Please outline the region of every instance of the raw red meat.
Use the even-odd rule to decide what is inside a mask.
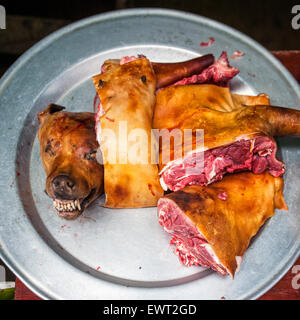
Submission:
[[[215,41],[214,37],[210,37],[208,42],[201,42],[200,45],[202,47],[206,47],[211,46],[214,42]]]
[[[179,190],[188,185],[207,185],[215,181],[221,180],[226,173],[231,173],[245,171],[251,171],[256,174],[260,174],[267,170],[272,175],[276,177],[281,176],[284,172],[284,164],[280,161],[276,159],[276,155],[277,147],[275,141],[269,137],[264,136],[249,140],[244,139],[228,145],[204,151],[204,157],[198,152],[191,153],[182,159],[172,162],[163,169],[161,173],[161,184],[165,190],[169,189],[173,191]],[[197,166],[203,170],[193,170]],[[201,159],[203,163],[200,163]]]
[[[192,265],[210,268],[222,275],[226,275],[229,274],[225,267],[222,265],[208,242],[193,223],[190,220],[174,202],[166,198],[161,198],[158,203],[158,208],[159,224],[164,227],[164,230],[173,236],[169,244],[175,245],[174,253],[178,255],[180,262],[186,266],[192,266]]]
[[[198,84],[213,84],[218,85],[224,87],[229,87],[229,81],[240,72],[238,69],[229,65],[227,54],[224,50],[221,55],[217,61],[199,74],[191,76],[192,77],[185,78],[172,85],[177,86],[177,85]]]

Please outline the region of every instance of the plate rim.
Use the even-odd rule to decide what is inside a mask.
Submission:
[[[19,57],[7,70],[0,79],[0,95],[4,90],[9,80],[19,69],[23,65],[33,56],[48,45],[64,35],[91,24],[103,21],[139,15],[153,15],[164,16],[164,15],[181,18],[191,21],[204,23],[214,28],[218,27],[230,34],[233,34],[244,42],[246,42],[256,49],[261,55],[266,57],[273,65],[277,67],[280,71],[300,94],[300,86],[296,80],[286,68],[282,65],[280,61],[276,58],[266,49],[255,40],[235,29],[222,23],[200,15],[188,12],[171,9],[153,8],[133,8],[135,9],[116,10],[91,16],[72,23],[50,34],[38,42]],[[53,299],[49,293],[47,294],[32,281],[28,279],[24,271],[20,269],[4,250],[0,246],[0,256],[6,264],[17,276],[25,285],[40,297],[44,299]],[[297,259],[300,253],[300,247],[298,244],[298,251],[296,247],[294,255],[291,255],[287,264],[278,271],[264,288],[249,295],[244,299],[255,299],[260,297],[278,282],[286,273]]]

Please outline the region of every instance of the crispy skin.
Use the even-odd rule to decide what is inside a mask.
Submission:
[[[106,199],[105,207],[114,208],[132,208],[156,206],[158,199],[164,194],[159,183],[158,168],[156,164],[151,164],[151,135],[153,112],[155,101],[155,95],[156,79],[149,60],[142,58],[120,65],[111,60],[103,65],[102,69],[104,72],[93,77],[93,81],[99,95],[101,103],[106,113],[101,118],[101,139],[110,129],[110,133],[115,134],[116,140],[116,145],[104,140],[101,140],[101,148],[103,156],[105,175],[104,173],[104,180]],[[143,146],[141,152],[144,156],[143,161],[135,157],[136,152],[133,148],[137,141],[128,141],[127,147],[125,146],[126,136],[119,134],[119,127],[126,122],[128,135],[134,131],[131,130],[141,130],[148,135],[143,141]],[[118,151],[120,147],[124,147],[125,154],[129,157],[119,159],[117,150]],[[110,158],[109,154],[114,146],[117,154],[117,158]],[[148,148],[145,147],[148,142]],[[123,163],[128,160],[127,164]]]
[[[177,128],[181,130],[186,129],[204,129],[205,148],[209,149],[229,144],[242,138],[250,139],[259,136],[278,136],[291,135],[300,136],[300,111],[286,108],[268,106],[270,101],[266,95],[260,95],[256,97],[238,95],[232,94],[228,88],[223,88],[213,85],[188,85],[184,86],[170,87],[160,90],[157,94],[157,100],[153,122],[153,128],[160,129],[165,128],[171,130]],[[172,148],[170,160],[174,160],[174,148]],[[193,149],[195,149],[195,141],[193,141]]]
[[[257,233],[260,227],[264,224],[266,220],[274,215],[274,208],[288,210],[283,197],[283,179],[274,177],[266,172],[257,176],[249,172],[236,174],[228,175],[223,178],[223,180],[205,187],[199,186],[188,186],[181,190],[167,195],[165,197],[175,202],[176,204],[197,227],[207,240],[222,264],[226,267],[233,277],[237,267],[236,256],[242,256],[246,250],[252,237]],[[228,195],[227,201],[221,200],[218,196],[224,192]]]
[[[89,196],[89,195],[94,188],[94,193],[85,206],[86,206],[103,193],[103,166],[95,160],[87,160],[87,156],[89,152],[97,150],[99,147],[94,130],[95,122],[93,113],[84,112],[80,113],[63,112],[63,107],[51,104],[47,108],[38,115],[40,126],[38,133],[38,137],[40,142],[40,152],[43,165],[47,176],[46,185],[46,192],[52,199],[56,199],[51,184],[52,179],[62,174],[71,177],[75,181],[74,199],[83,199]]]
[[[195,58],[187,61],[175,63],[152,63],[153,68],[156,76],[156,88],[161,88],[167,86],[176,82],[184,78],[195,74],[199,74],[208,67],[214,63],[214,56],[211,54],[209,54],[204,56]]]
[[[199,74],[205,69],[214,63],[214,57],[212,54],[209,54],[186,61],[173,63],[161,63],[151,62],[156,78],[156,88],[158,89],[172,84],[186,77],[191,76],[195,74]],[[116,67],[120,64],[120,60],[116,59],[110,59],[106,60],[102,66],[102,72],[106,72],[110,69],[111,70]]]

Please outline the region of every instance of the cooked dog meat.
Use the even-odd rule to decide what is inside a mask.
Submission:
[[[59,216],[68,219],[73,219],[80,215],[88,205],[103,193],[103,165],[99,164],[96,158],[96,152],[99,147],[94,129],[95,125],[94,114],[86,112],[78,113],[74,113],[62,111],[65,108],[51,103],[45,110],[39,113],[38,117],[40,125],[38,135],[40,146],[40,152],[43,165],[47,175],[46,186],[46,192],[53,200],[53,204]]]
[[[199,74],[193,74],[192,76],[184,78],[175,83],[174,82],[174,86],[180,85],[197,84],[209,84],[209,83],[217,85],[224,87],[228,87],[231,79],[235,77],[239,73],[239,69],[229,65],[227,54],[224,50],[218,60],[204,70]]]
[[[187,61],[175,63],[158,63],[152,62],[152,66],[156,76],[156,85],[157,89],[161,89],[170,85],[174,85],[180,81],[189,81],[190,77],[195,78],[198,74],[200,78],[202,74],[206,73],[209,68],[215,66],[214,60],[214,56],[210,54],[199,57]]]
[[[93,77],[93,81],[100,98],[100,102],[96,118],[96,128],[98,141],[100,141],[105,171],[104,180],[106,199],[105,206],[112,208],[132,208],[156,206],[159,198],[164,194],[160,185],[157,165],[152,163],[151,145],[155,147],[155,143],[151,139],[151,133],[154,107],[155,103],[155,90],[163,85],[168,85],[175,82],[179,79],[194,72],[200,72],[214,61],[213,56],[209,55],[183,63],[165,64],[152,64],[145,56],[131,57],[126,57],[120,60],[107,60],[101,68],[102,73]],[[134,154],[136,141],[124,141],[124,136],[119,134],[120,124],[125,122],[129,133],[139,129],[147,134],[148,149],[143,146],[143,150],[146,154],[145,161],[138,159]],[[117,151],[122,147],[125,158],[111,157],[113,145]],[[113,141],[104,142],[104,134],[105,130],[117,138]]]
[[[156,80],[156,88],[159,89],[175,84],[177,81],[181,81],[190,77],[197,75],[207,71],[210,66],[214,65],[214,67],[224,65],[224,63],[214,64],[215,60],[213,54],[208,54],[203,56],[192,59],[187,61],[172,63],[163,63],[151,62],[151,65],[154,71]],[[125,64],[133,61],[139,59],[143,59],[147,58],[143,55],[138,55],[137,57],[133,56],[126,56],[121,59],[112,59],[105,61],[101,68],[101,73],[108,71],[117,66]],[[220,70],[216,70],[218,75],[224,74],[224,72]],[[223,70],[228,70],[229,65],[223,67]],[[225,58],[228,56],[224,53]]]
[[[158,169],[157,165],[151,163],[151,153],[147,148],[146,160],[144,164],[141,160],[134,164],[129,160],[136,157],[130,152],[134,152],[133,147],[136,141],[132,142],[128,141],[128,145],[123,144],[122,136],[120,139],[118,131],[121,123],[126,123],[128,132],[136,129],[145,131],[148,135],[148,145],[151,146],[151,130],[153,111],[155,100],[155,76],[149,61],[144,58],[140,58],[124,64],[111,64],[109,68],[106,66],[105,72],[93,77],[93,80],[101,101],[101,109],[96,118],[96,126],[98,141],[101,141],[101,148],[105,172],[104,181],[106,199],[105,206],[113,208],[131,208],[156,206],[158,199],[162,196],[163,192],[160,186],[158,176]],[[104,142],[102,133],[106,130],[114,134],[116,138],[114,142]],[[123,147],[124,160],[116,156],[112,158],[111,154],[115,143],[115,151]],[[141,81],[143,76],[146,78],[146,82]]]
[[[276,158],[277,146],[273,136],[300,135],[300,111],[292,109],[269,106],[269,100],[266,95],[252,96],[233,95],[228,88],[224,88],[214,85],[185,85],[169,87],[158,92],[153,124],[153,128],[173,130],[178,129],[183,133],[185,129],[191,129],[195,135],[197,129],[204,129],[204,146],[198,148],[195,139],[178,146],[172,144],[170,161],[165,162],[162,156],[160,165],[161,183],[165,190],[169,189],[175,191],[192,184],[206,185],[223,178],[224,174],[249,170],[255,173],[261,173],[267,170],[274,176],[281,176],[284,172],[284,164]],[[193,174],[189,174],[188,169],[193,169],[199,163],[199,159],[203,159],[202,169],[194,170]],[[165,146],[160,145],[160,153],[163,154]],[[184,148],[192,150],[190,153],[184,154]]]
[[[239,266],[250,241],[267,219],[273,216],[275,208],[288,210],[283,198],[283,178],[272,176],[266,172],[257,176],[249,172],[226,175],[223,180],[205,187],[201,186],[188,186],[181,190],[169,194],[160,199],[158,203],[158,209],[159,223],[172,237],[170,244],[175,245],[175,252],[183,264],[187,266],[195,265],[210,268],[222,275],[229,275],[233,277]]]

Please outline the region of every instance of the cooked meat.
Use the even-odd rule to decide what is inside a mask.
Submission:
[[[222,52],[222,53],[218,60],[214,62],[215,63],[208,67],[199,74],[195,74],[187,78],[184,78],[175,83],[174,86],[180,85],[197,84],[209,84],[209,83],[217,85],[224,87],[228,87],[230,80],[234,77],[239,73],[238,69],[229,65],[228,57],[226,52]]]
[[[273,216],[275,208],[288,210],[283,198],[283,179],[279,177],[273,177],[268,172],[258,175],[247,172],[225,176],[223,180],[205,187],[199,186],[189,186],[179,191],[170,193],[159,200],[158,209],[159,222],[172,237],[171,244],[176,246],[175,253],[179,256],[179,260],[186,266],[197,265],[213,269],[223,275],[229,274],[233,277],[252,238],[267,219]]]
[[[128,136],[120,137],[119,130],[120,124],[125,122],[127,133],[136,130],[143,130],[148,136],[146,142],[150,145],[153,111],[155,103],[155,92],[156,84],[155,75],[148,59],[142,57],[123,64],[112,62],[106,62],[103,73],[93,77],[94,84],[99,95],[101,103],[96,118],[96,123],[97,135],[99,142],[101,139],[101,148],[105,173],[104,176],[104,186],[106,198],[105,206],[112,208],[132,208],[156,206],[158,199],[162,196],[163,192],[159,183],[158,173],[158,169],[157,165],[151,163],[151,153],[148,148],[144,150],[143,159],[136,159],[136,149],[133,148],[137,141],[128,141]],[[105,138],[103,132],[110,132],[110,136]],[[118,151],[123,148],[122,155]],[[145,83],[141,78],[146,77]],[[115,137],[113,142],[110,140]],[[148,188],[151,184],[151,190]],[[125,137],[126,143],[123,142]]]
[[[300,136],[300,111],[292,109],[269,106],[269,99],[266,95],[252,96],[233,95],[228,88],[224,88],[214,85],[185,85],[169,87],[158,92],[153,123],[153,127],[160,130],[167,129],[170,133],[174,129],[179,129],[183,138],[185,129],[191,129],[195,137],[197,129],[204,129],[204,146],[198,149],[196,140],[171,145],[170,158],[165,161],[163,154],[168,151],[169,146],[160,144],[160,155],[161,183],[164,189],[178,190],[184,186],[196,184],[205,185],[221,179],[227,173],[249,170],[255,173],[261,173],[267,170],[274,176],[281,176],[284,172],[284,164],[276,158],[277,145],[273,137],[278,136],[293,135]],[[191,174],[187,171],[194,167],[198,159],[203,160],[199,170]],[[189,153],[184,153],[184,149],[193,150]]]
[[[149,147],[152,143],[151,134],[153,115],[155,103],[155,90],[161,86],[170,84],[185,76],[189,76],[193,72],[200,72],[215,61],[213,56],[209,55],[181,63],[166,64],[152,63],[144,56],[134,57],[125,57],[120,60],[108,60],[103,64],[100,74],[93,77],[94,84],[98,93],[100,100],[98,107],[96,121],[97,141],[102,141],[101,146],[105,171],[104,179],[106,199],[105,206],[112,208],[132,208],[156,206],[159,198],[164,194],[160,185],[157,165],[151,163],[151,151],[148,147],[145,161],[138,160],[134,154],[136,141],[128,141],[125,135],[126,144],[118,132],[120,123],[125,121],[129,133],[135,130],[141,130],[147,134]],[[113,143],[103,143],[104,130],[109,130],[117,137]],[[123,153],[126,157],[120,160],[119,156],[111,158],[114,143],[117,151],[124,147]],[[130,159],[138,161],[133,164]]]
[[[46,186],[46,192],[53,200],[53,204],[59,216],[68,219],[73,219],[80,215],[88,205],[103,193],[103,165],[99,164],[96,159],[96,152],[99,147],[94,130],[95,125],[94,114],[86,112],[77,113],[61,111],[65,108],[51,103],[45,110],[39,113],[38,117],[40,126],[38,134],[40,145],[40,153],[44,168],[47,175]]]

